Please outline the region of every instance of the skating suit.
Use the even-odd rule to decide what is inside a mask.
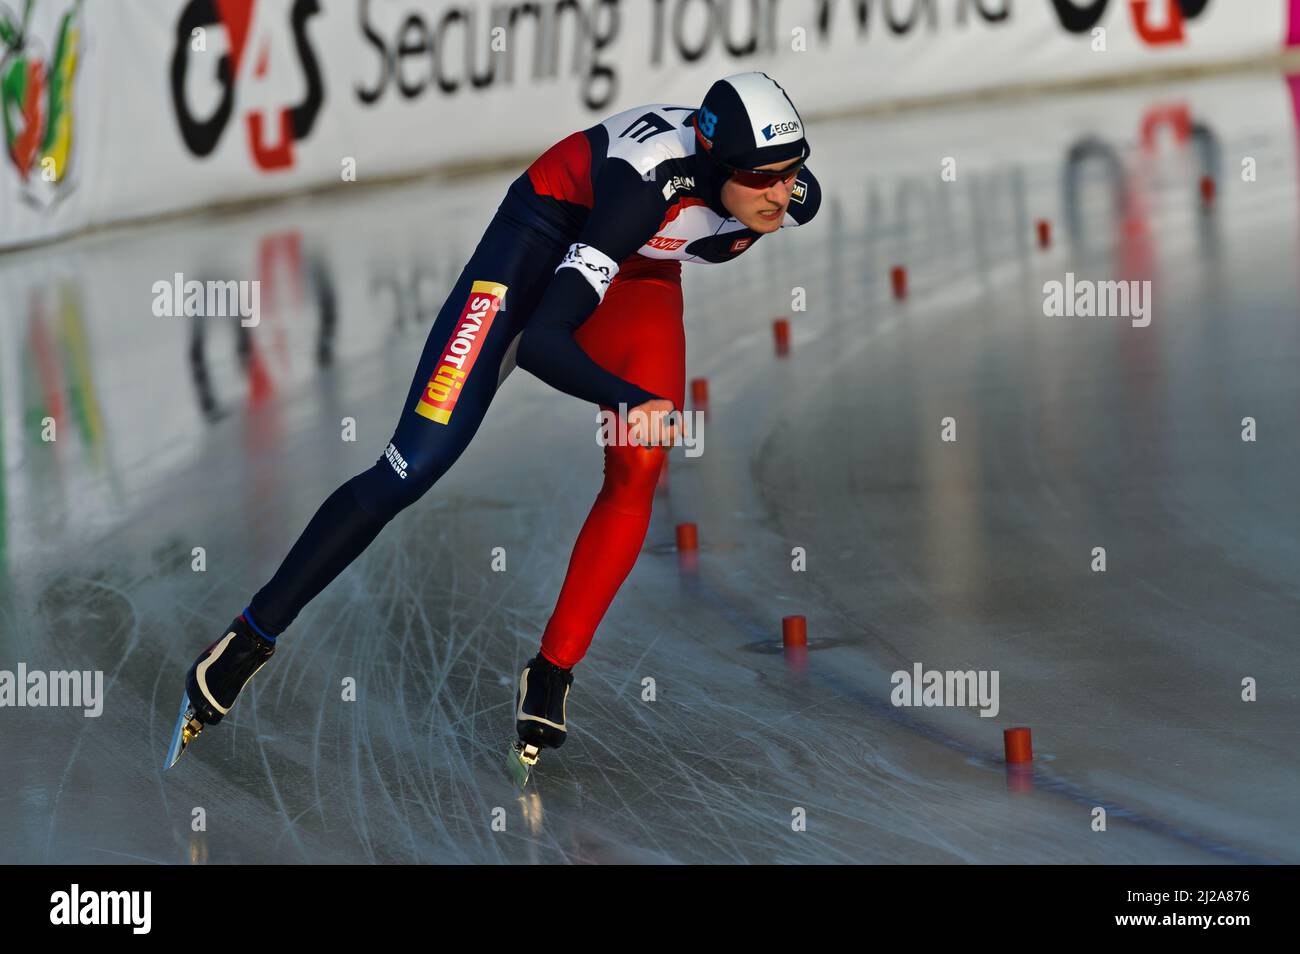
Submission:
[[[626,110],[556,143],[515,179],[431,327],[391,440],[372,467],[341,485],[321,506],[271,580],[254,595],[246,614],[257,629],[272,637],[283,631],[306,604],[363,551],[392,517],[419,498],[450,468],[472,438],[498,388],[516,364],[566,393],[614,410],[661,397],[684,407],[685,358],[680,263],[723,263],[744,253],[762,237],[730,216],[719,201],[720,175],[707,156],[696,154],[692,107],[657,104]],[[647,531],[654,490],[665,455],[664,449],[611,444],[604,448],[604,483],[576,543],[558,603],[543,635],[542,652],[559,666],[573,666],[585,653],[596,627],[634,563]],[[798,174],[782,228],[808,223],[820,204],[820,185],[807,167]]]

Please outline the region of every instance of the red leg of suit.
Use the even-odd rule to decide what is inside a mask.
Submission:
[[[554,613],[547,624],[542,643],[542,654],[557,666],[571,667],[585,655],[597,626],[636,561],[648,529],[654,491],[667,452],[659,448],[610,445],[604,448],[604,483],[576,542]],[[597,363],[626,379],[683,407],[685,380],[685,345],[679,263],[635,259],[623,265],[599,307],[577,331],[576,340]]]

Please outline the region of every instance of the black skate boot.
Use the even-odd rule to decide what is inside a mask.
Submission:
[[[201,653],[189,669],[180,713],[164,768],[171,768],[205,726],[218,724],[229,711],[239,693],[256,672],[267,662],[275,650],[275,642],[256,633],[241,613],[226,629],[225,634]]]
[[[526,784],[532,766],[536,764],[541,748],[559,748],[567,738],[566,715],[566,701],[573,679],[572,671],[555,665],[539,653],[522,672],[517,695],[516,726],[519,739],[512,748],[510,762],[512,773],[520,785]]]

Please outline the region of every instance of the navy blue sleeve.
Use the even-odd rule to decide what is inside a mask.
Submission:
[[[644,180],[631,165],[620,159],[606,160],[593,185],[593,204],[582,232],[566,254],[520,338],[515,363],[554,388],[584,400],[615,407],[624,402],[629,409],[650,400],[667,399],[651,393],[609,371],[590,358],[574,338],[574,332],[595,311],[618,270],[618,265],[652,237],[660,224],[667,204],[653,178]]]

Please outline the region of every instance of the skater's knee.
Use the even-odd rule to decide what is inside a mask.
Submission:
[[[640,489],[655,488],[665,457],[663,448],[632,445],[608,445],[605,450],[605,485]]]
[[[386,506],[399,510],[415,502],[437,482],[452,466],[468,444],[475,430],[468,417],[457,424],[437,425],[419,418],[413,429],[409,421],[403,423],[372,469],[376,475],[377,493],[386,499]]]
[[[406,498],[408,502],[413,502],[430,489],[450,468],[451,460],[445,459],[440,455],[430,453],[413,457],[406,470],[404,477],[399,478],[394,492]]]
[[[666,455],[661,448],[630,445],[610,445],[605,448],[605,469],[604,482],[600,496],[604,500],[631,512],[650,512],[654,492]]]
[[[353,479],[353,489],[363,507],[380,519],[388,520],[423,496],[437,481],[448,468],[449,462],[439,459],[437,455],[425,454],[396,458],[391,443],[384,455],[367,471]]]

